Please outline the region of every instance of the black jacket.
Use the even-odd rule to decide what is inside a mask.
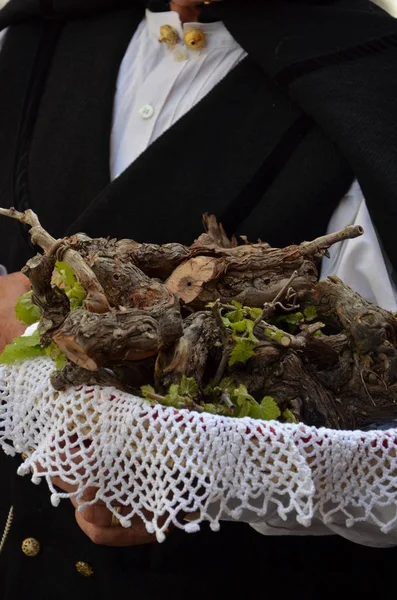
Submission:
[[[227,1],[207,6],[202,19],[222,18],[234,37],[247,51],[249,56],[191,111],[142,154],[114,183],[109,182],[109,142],[115,86],[120,62],[143,12],[141,3],[128,0],[12,0],[0,13],[0,29],[10,26],[0,58],[0,205],[34,208],[53,236],[84,230],[91,235],[109,235],[161,242],[172,240],[190,242],[201,231],[201,214],[207,210],[218,215],[228,230],[266,239],[274,246],[321,236],[335,207],[356,176],[363,187],[372,216],[388,254],[397,267],[397,251],[393,243],[396,218],[397,127],[395,121],[397,90],[397,22],[364,0],[340,0],[320,3]],[[0,599],[24,598],[116,598],[128,596],[141,600],[239,597],[269,594],[272,587],[281,598],[317,598],[326,588],[331,596],[340,592],[368,597],[387,592],[397,552],[361,548],[338,538],[265,538],[243,524],[223,524],[220,533],[210,533],[206,527],[198,534],[173,533],[163,545],[113,550],[94,546],[75,525],[72,506],[65,501],[57,510],[50,506],[48,491],[14,475],[19,461],[1,456],[0,518],[5,521],[10,504],[15,506],[15,518],[0,561]],[[0,221],[0,261],[10,269],[20,268],[33,251],[25,231],[16,222]],[[27,559],[20,550],[22,539],[33,536],[40,540],[43,549],[37,558]],[[74,567],[78,559],[90,563],[95,575],[84,580]]]

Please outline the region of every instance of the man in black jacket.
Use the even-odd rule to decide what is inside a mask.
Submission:
[[[187,0],[170,4],[181,20],[172,24],[179,41],[165,40],[163,58],[170,66],[162,85],[170,87],[179,115],[165,101],[140,100],[139,93],[163,92],[158,86],[150,87],[158,64],[155,45],[151,67],[150,28],[141,2],[130,0],[63,0],[47,1],[11,0],[0,13],[0,30],[7,29],[0,57],[0,204],[36,210],[44,226],[56,237],[83,230],[92,236],[109,235],[162,243],[168,241],[191,242],[200,231],[200,216],[208,210],[218,216],[228,231],[261,238],[279,246],[323,235],[332,214],[354,180],[358,179],[383,246],[393,266],[397,267],[397,251],[394,243],[397,148],[396,106],[397,24],[383,12],[362,0],[338,0],[334,2],[261,2],[228,0],[203,5]],[[0,563],[0,598],[105,598],[129,594],[138,598],[224,597],[255,593],[259,586],[266,594],[275,583],[282,597],[313,598],[323,591],[369,594],[384,592],[395,550],[383,552],[355,546],[339,538],[266,538],[243,523],[223,524],[220,533],[185,534],[174,530],[163,545],[156,545],[138,522],[131,531],[110,531],[101,508],[75,517],[73,506],[65,502],[57,509],[50,507],[48,491],[14,475],[20,460],[1,456],[1,517],[5,523],[11,505],[15,521],[6,529]],[[25,229],[4,219],[0,221],[0,260],[10,272],[17,271],[34,252]],[[26,281],[19,275],[0,277],[0,323],[4,344],[15,333],[10,324],[15,298],[26,289]],[[209,51],[195,56],[183,22],[197,22]],[[28,557],[20,547],[38,540],[41,550]],[[169,7],[158,1],[149,5],[154,15],[166,14]],[[216,23],[223,23],[219,46],[212,48]],[[210,74],[215,80],[205,89]],[[168,80],[172,69],[176,79]]]

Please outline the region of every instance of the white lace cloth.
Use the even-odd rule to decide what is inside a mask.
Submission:
[[[7,454],[21,452],[29,455],[18,470],[20,475],[32,474],[33,483],[47,480],[53,505],[72,495],[81,500],[81,511],[86,506],[82,499],[85,489],[92,486],[98,489],[96,500],[102,500],[113,512],[118,503],[128,508],[128,513],[120,519],[123,526],[128,526],[132,517],[137,514],[143,519],[149,532],[154,532],[159,542],[163,540],[165,530],[173,523],[189,532],[196,531],[205,519],[217,531],[221,520],[244,520],[264,534],[322,534],[336,532],[366,545],[388,546],[397,544],[397,430],[370,432],[345,432],[253,420],[249,418],[235,419],[164,408],[110,388],[73,388],[59,394],[52,389],[49,378],[54,365],[49,359],[40,358],[0,369],[0,445]],[[72,494],[60,493],[50,481],[55,475],[78,487]],[[185,512],[191,515],[190,522],[180,518]]]

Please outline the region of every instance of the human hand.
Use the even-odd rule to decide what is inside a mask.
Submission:
[[[12,342],[14,338],[22,334],[25,330],[25,326],[15,318],[15,305],[18,298],[30,290],[30,282],[21,272],[0,276],[0,353],[6,345]]]
[[[94,544],[115,547],[123,547],[141,545],[156,542],[156,535],[148,533],[142,520],[138,515],[132,518],[131,526],[126,528],[120,525],[119,521],[100,499],[92,505],[87,507],[81,513],[78,505],[95,500],[97,493],[97,487],[88,487],[78,503],[75,496],[71,496],[71,502],[75,509],[75,518],[78,525]],[[77,492],[77,486],[66,482],[58,477],[52,477],[52,484],[60,490],[69,494]],[[130,508],[122,506],[114,506],[120,517],[130,513]],[[81,462],[78,449],[72,449],[71,454],[75,456],[72,460],[76,466]],[[66,455],[61,454],[60,458],[62,462],[66,462]],[[84,476],[84,470],[79,468],[78,472],[80,476]],[[42,471],[40,465],[36,463],[37,471]],[[147,514],[148,520],[151,515]],[[161,521],[165,522],[166,517]]]

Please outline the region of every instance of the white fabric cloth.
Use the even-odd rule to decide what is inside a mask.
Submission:
[[[330,248],[330,259],[323,259],[321,277],[325,279],[328,275],[337,274],[342,280],[368,300],[388,310],[397,311],[397,296],[396,287],[392,278],[392,270],[387,258],[383,253],[368,211],[363,194],[356,181],[349,192],[342,200],[339,206],[333,215],[328,226],[328,232],[336,231],[349,224],[360,225],[364,228],[364,235],[353,240],[347,240]]]
[[[120,520],[122,525],[129,526],[134,515],[140,515],[150,532],[156,533],[158,541],[164,540],[164,532],[172,523],[188,532],[197,531],[203,521],[208,521],[212,529],[218,529],[222,520],[246,521],[262,534],[281,535],[320,535],[337,533],[358,543],[376,547],[397,546],[397,496],[395,488],[397,465],[397,430],[368,432],[319,429],[306,426],[232,418],[158,406],[110,387],[84,386],[56,392],[51,385],[49,377],[55,366],[47,356],[11,365],[0,366],[0,447],[7,453],[26,453],[27,457],[18,470],[18,474],[30,476],[35,484],[44,479],[48,485],[54,507],[63,499],[74,497],[84,510],[84,493],[88,486],[97,488],[96,498],[87,504],[102,501],[112,512],[119,503],[129,509]],[[62,493],[53,485],[54,476],[74,486],[75,492]],[[190,520],[180,523],[180,514],[190,514]],[[88,448],[85,443],[88,438],[93,440]]]
[[[392,16],[396,18],[397,18],[397,0],[371,0],[373,3],[377,5]]]

